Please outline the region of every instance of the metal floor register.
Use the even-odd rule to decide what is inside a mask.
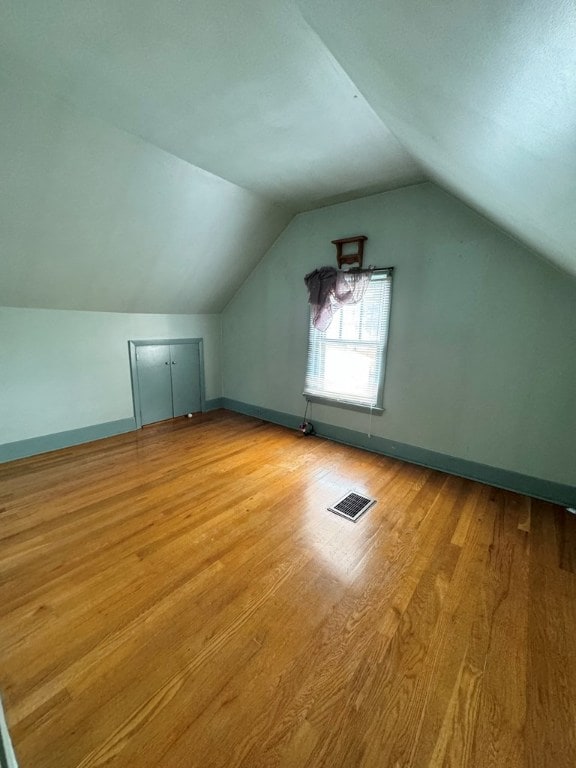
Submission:
[[[353,491],[349,491],[334,504],[328,508],[328,510],[355,522],[370,508],[376,503],[376,499],[368,497]]]

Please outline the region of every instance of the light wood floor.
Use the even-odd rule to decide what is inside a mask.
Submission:
[[[549,504],[296,433],[235,414],[222,413],[150,427],[139,432],[0,466],[1,690],[20,768],[141,768],[404,767],[445,766],[572,768],[576,765],[576,518]],[[325,507],[352,486],[378,498],[378,503],[357,525],[326,512]]]

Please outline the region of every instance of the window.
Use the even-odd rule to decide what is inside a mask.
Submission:
[[[310,322],[308,355],[304,395],[312,400],[323,400],[352,406],[381,409],[383,404],[383,389],[385,358],[390,313],[392,270],[373,274],[360,302],[343,306],[334,316],[330,326],[324,331],[318,331]]]

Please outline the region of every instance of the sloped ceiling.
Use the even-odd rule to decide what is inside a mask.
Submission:
[[[576,272],[576,4],[568,0],[483,0],[354,0],[297,0],[302,12],[381,118],[430,175],[511,233],[572,274]]]
[[[0,206],[0,302],[7,305],[137,312],[219,312],[294,214],[299,210],[423,180],[424,173],[380,120],[290,0],[188,1],[124,0],[103,3],[84,0],[4,0],[0,10],[0,162],[5,183]]]
[[[83,0],[4,0],[0,12],[1,172],[4,183],[0,205],[0,304],[145,312],[218,312],[296,211],[433,178],[563,268],[576,274],[576,106],[575,5],[567,2],[384,0],[244,0],[235,4],[221,0],[116,0],[107,4]]]
[[[18,78],[6,74],[8,68],[0,68],[0,306],[152,313],[208,313],[220,311],[292,217],[292,212],[262,197],[185,162],[124,131],[89,116]]]
[[[148,0],[117,0],[105,3],[71,0],[5,0],[11,12],[3,14],[0,35],[6,49],[41,70],[47,83],[73,104],[201,168],[280,203],[299,210],[323,204],[336,194],[362,194],[366,190],[383,189],[422,180],[422,172],[369,106],[290,0],[188,0],[184,2]]]

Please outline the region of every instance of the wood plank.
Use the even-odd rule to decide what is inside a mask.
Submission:
[[[223,410],[190,420],[180,419],[120,436],[0,466],[2,525],[0,532],[0,688],[20,764],[42,768],[149,767],[256,768],[333,766],[453,768],[569,768],[576,764],[576,519],[552,505],[288,430]],[[356,525],[327,512],[326,507],[351,487],[379,501]]]

